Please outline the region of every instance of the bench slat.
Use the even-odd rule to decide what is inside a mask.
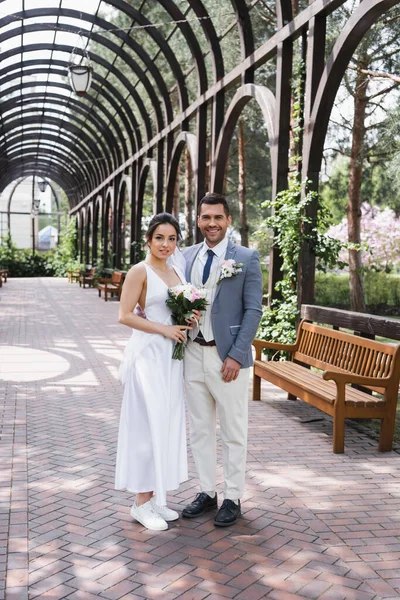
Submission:
[[[336,386],[334,382],[321,380],[321,375],[305,369],[300,365],[290,362],[285,361],[279,362],[264,362],[263,368],[267,371],[273,372],[320,397],[331,404],[334,403],[336,396]],[[356,389],[346,386],[346,399],[345,404],[365,406],[382,406],[383,400]]]

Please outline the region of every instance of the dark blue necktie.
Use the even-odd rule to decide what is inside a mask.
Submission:
[[[210,272],[213,259],[215,255],[212,249],[208,249],[207,252],[208,255],[207,260],[205,264],[203,272],[202,281],[203,285],[205,284],[209,277]]]

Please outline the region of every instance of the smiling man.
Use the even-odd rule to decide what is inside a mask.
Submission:
[[[185,352],[185,376],[186,398],[189,415],[191,445],[200,482],[200,490],[193,502],[183,510],[182,517],[194,518],[210,510],[216,510],[218,506],[216,491],[216,415],[218,411],[223,454],[224,488],[224,500],[213,522],[218,526],[229,526],[236,522],[241,513],[240,501],[244,490],[247,445],[249,368],[252,363],[251,344],[255,336],[262,313],[262,278],[258,253],[247,248],[235,245],[227,239],[227,230],[231,223],[229,207],[225,197],[216,193],[209,193],[199,202],[197,222],[205,241],[184,250],[187,280],[207,290],[209,304]]]

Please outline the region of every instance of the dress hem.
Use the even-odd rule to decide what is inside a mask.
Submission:
[[[155,490],[151,490],[139,491],[128,488],[130,487],[124,486],[120,487],[114,486],[114,489],[118,491],[127,491],[130,493],[138,494],[139,493],[147,493],[152,491],[156,496],[157,494]],[[178,490],[181,484],[189,480],[188,479],[188,478],[181,481],[174,487],[168,488],[165,493],[167,494],[170,492]]]

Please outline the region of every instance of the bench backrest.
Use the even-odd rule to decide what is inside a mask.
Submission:
[[[365,377],[388,377],[395,373],[399,377],[400,365],[400,345],[366,339],[355,335],[337,331],[324,327],[302,321],[299,326],[298,337],[298,346],[296,351],[293,355],[293,360],[324,370],[330,370],[347,371]],[[372,388],[378,392],[382,388],[378,388]]]
[[[123,278],[123,273],[121,272],[114,271],[112,274],[111,283],[116,284],[122,284]]]

